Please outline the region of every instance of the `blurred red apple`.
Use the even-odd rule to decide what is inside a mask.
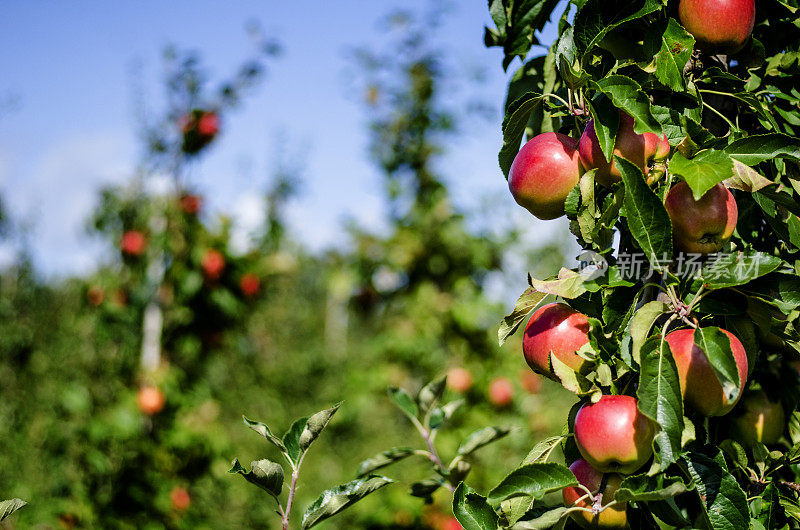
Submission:
[[[250,273],[246,273],[241,277],[240,282],[240,286],[241,290],[245,296],[249,297],[253,297],[257,295],[259,291],[260,287],[260,279],[254,274]]]
[[[202,200],[200,196],[191,194],[186,194],[181,197],[180,202],[182,210],[186,213],[192,215],[196,214],[199,211],[202,204]]]
[[[512,383],[507,378],[499,377],[492,380],[489,387],[489,401],[498,408],[505,407],[512,403],[514,391]]]
[[[465,368],[461,367],[452,367],[447,373],[446,383],[449,388],[456,392],[463,393],[469,391],[473,383],[473,378],[471,372]]]
[[[137,402],[140,409],[146,415],[152,415],[156,414],[162,410],[165,404],[165,397],[161,390],[157,387],[149,385],[145,385],[140,388],[137,395]]]
[[[123,233],[120,243],[120,247],[123,253],[130,256],[139,256],[144,253],[147,243],[146,239],[143,233],[137,230],[128,230]]]
[[[576,141],[568,136],[559,133],[547,132],[538,135],[526,143],[517,154],[510,169],[508,181],[509,188],[516,202],[538,218],[545,220],[554,219],[564,215],[564,203],[569,193],[579,181],[581,171]]]
[[[204,112],[199,119],[197,125],[197,129],[200,135],[211,137],[215,136],[219,130],[219,118],[215,112]]]
[[[191,503],[191,499],[189,493],[185,488],[179,486],[175,486],[170,493],[170,499],[173,509],[180,511],[185,511],[189,507]]]
[[[101,287],[96,285],[93,285],[88,288],[87,293],[87,300],[89,304],[96,307],[100,305],[104,300],[105,296],[104,291]]]
[[[214,249],[208,249],[201,259],[201,267],[205,277],[210,280],[215,280],[219,279],[225,267],[225,258],[220,252]]]
[[[542,380],[540,376],[530,370],[524,369],[520,373],[520,381],[521,385],[525,391],[531,394],[537,394],[540,392],[542,384]]]

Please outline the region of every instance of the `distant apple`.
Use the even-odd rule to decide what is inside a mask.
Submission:
[[[510,405],[513,399],[514,390],[511,382],[507,378],[498,377],[491,381],[489,388],[489,401],[498,408],[502,408]]]
[[[184,511],[189,508],[191,501],[190,495],[186,489],[179,486],[175,486],[170,493],[170,498],[172,506],[175,510]]]
[[[87,293],[87,300],[89,304],[96,307],[100,305],[104,301],[105,295],[104,290],[99,285],[93,285],[88,288]]]
[[[123,253],[129,256],[140,256],[144,253],[147,243],[145,236],[141,231],[135,230],[128,230],[123,233],[120,242],[120,247]]]
[[[165,404],[165,397],[161,390],[158,387],[147,385],[140,388],[137,395],[137,402],[140,409],[144,414],[151,416],[161,411]]]
[[[469,391],[473,383],[473,378],[471,372],[465,368],[461,367],[454,367],[447,371],[446,385],[455,392],[464,393]]]
[[[192,215],[196,214],[200,209],[202,204],[202,200],[200,196],[191,194],[186,194],[181,197],[180,201],[182,210],[186,213]]]
[[[209,280],[215,280],[219,279],[225,267],[225,258],[220,252],[214,249],[209,249],[203,256],[201,262],[201,267],[205,277]]]
[[[259,291],[260,287],[260,280],[258,276],[252,273],[246,273],[241,277],[240,282],[240,289],[244,295],[251,298],[257,295]]]
[[[519,374],[521,385],[525,391],[531,394],[537,394],[541,391],[542,379],[538,374],[526,369],[522,369]]]

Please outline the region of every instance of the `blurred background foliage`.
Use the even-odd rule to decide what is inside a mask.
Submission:
[[[344,400],[344,405],[308,456],[301,475],[297,506],[304,507],[324,489],[354,478],[360,461],[391,447],[418,444],[411,426],[385,397],[388,385],[415,391],[431,379],[459,366],[469,370],[473,383],[463,393],[467,402],[437,440],[444,458],[451,457],[462,437],[478,428],[493,425],[515,427],[513,434],[480,452],[468,482],[483,492],[524,458],[533,441],[559,431],[573,398],[552,382],[538,380],[524,364],[518,337],[499,349],[495,332],[508,302],[486,296],[486,283],[524,267],[539,278],[555,272],[565,261],[565,246],[552,241],[530,248],[506,212],[490,203],[484,212],[462,211],[451,200],[448,187],[458,185],[458,175],[449,175],[437,162],[462,129],[489,123],[468,109],[451,108],[442,87],[442,77],[457,75],[445,58],[424,39],[436,21],[398,13],[389,18],[391,58],[366,48],[356,54],[366,120],[372,137],[368,155],[384,176],[387,231],[349,224],[350,244],[321,253],[311,253],[284,228],[283,206],[299,189],[300,174],[291,163],[274,174],[263,198],[266,222],[245,253],[231,250],[229,220],[209,217],[191,186],[191,169],[214,144],[185,118],[213,112],[224,128],[224,115],[238,104],[247,105],[243,90],[258,81],[265,63],[274,59],[280,47],[265,41],[260,56],[242,66],[235,76],[212,90],[199,57],[169,49],[168,106],[155,123],[142,124],[144,153],[140,171],[123,187],[103,189],[89,229],[118,253],[87,277],[42,281],[24,252],[0,277],[0,438],[0,495],[30,502],[4,525],[25,528],[277,528],[271,499],[227,472],[232,459],[278,458],[271,447],[242,424],[241,415],[268,423],[277,432],[283,432],[293,420]],[[440,490],[431,506],[407,494],[408,485],[427,476],[427,462],[408,460],[385,471],[399,481],[322,525],[329,528],[429,528],[441,525],[440,513],[450,513],[448,494]],[[162,361],[155,371],[141,369],[142,314],[154,302],[163,314]],[[151,417],[137,408],[137,390],[144,384],[159,386],[166,398],[165,408]],[[490,402],[488,384],[500,376],[511,381],[514,401],[504,407]],[[141,252],[118,251],[124,233],[141,232],[146,245]],[[25,238],[0,207],[0,238]],[[169,500],[176,488],[186,488],[192,502],[184,510]],[[209,249],[222,258],[222,270],[208,272]]]

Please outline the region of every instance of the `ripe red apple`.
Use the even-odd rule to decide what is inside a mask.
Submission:
[[[597,514],[584,511],[571,512],[570,515],[574,521],[584,528],[593,529],[622,529],[627,528],[627,503],[620,503],[609,507]],[[584,459],[579,459],[572,464],[569,469],[573,472],[579,483],[595,494],[599,491],[603,477],[603,473],[595,469]],[[594,503],[589,499],[577,500],[585,495],[585,490],[573,487],[562,489],[564,505],[568,507],[575,506],[592,509]],[[622,475],[611,473],[606,475],[605,489],[602,493],[601,505],[606,505],[612,501],[623,480]]]
[[[170,499],[173,509],[180,511],[185,511],[189,507],[191,503],[191,499],[189,493],[185,488],[179,486],[175,486],[170,493]]]
[[[751,390],[743,397],[732,422],[731,432],[733,437],[747,447],[753,446],[757,442],[769,445],[777,443],[783,433],[785,426],[785,413],[780,402],[771,401],[764,391],[758,390]]]
[[[739,393],[734,401],[729,400],[710,363],[704,351],[694,344],[694,329],[682,329],[668,333],[666,339],[672,352],[677,367],[684,403],[705,416],[722,416],[731,411],[741,396],[747,380],[748,370],[748,361],[746,353],[742,344],[734,335],[727,331],[723,330],[730,339],[731,347],[737,366],[740,380]]]
[[[246,273],[241,277],[240,282],[240,288],[244,295],[248,297],[253,297],[257,295],[259,291],[260,287],[260,280],[258,276],[252,273]]]
[[[576,141],[568,136],[559,133],[547,132],[538,135],[526,143],[517,154],[510,169],[508,181],[509,188],[516,202],[531,212],[537,218],[545,220],[558,218],[564,215],[564,203],[569,193],[579,181],[581,173]]]
[[[542,384],[542,378],[534,372],[524,369],[519,372],[521,386],[522,386],[525,391],[531,394],[537,394],[540,392]]]
[[[523,337],[523,352],[526,360],[531,369],[548,377],[553,378],[549,357],[551,353],[562,362],[579,373],[584,368],[586,361],[574,352],[589,342],[588,332],[590,327],[586,315],[576,311],[564,303],[551,303],[541,307],[534,312],[527,325]]]
[[[442,522],[438,528],[441,530],[463,530],[462,526],[455,517],[449,516]]]
[[[152,415],[156,414],[162,410],[165,404],[165,397],[161,390],[157,387],[149,385],[145,385],[140,388],[137,395],[137,402],[140,409],[146,415]]]
[[[732,193],[721,183],[716,185],[704,194],[698,202],[694,200],[691,189],[686,182],[680,182],[670,189],[665,200],[665,206],[672,222],[674,243],[677,250],[689,253],[709,254],[719,251],[734,232],[738,218],[738,208]]]
[[[507,378],[498,377],[491,381],[488,394],[490,402],[497,407],[500,408],[508,406],[512,402],[514,390],[511,382]]]
[[[215,280],[219,279],[225,267],[225,258],[220,252],[214,249],[208,249],[201,259],[201,267],[206,278],[210,280]]]
[[[208,137],[213,137],[219,132],[219,118],[215,112],[203,112],[197,123],[197,130],[200,135]]]
[[[574,429],[575,441],[582,456],[592,467],[602,472],[614,472],[629,474],[639,469],[653,455],[652,443],[656,430],[656,424],[638,410],[636,399],[630,396],[620,395],[603,395],[597,403],[587,403],[581,407],[575,418]]]
[[[123,233],[120,242],[120,247],[123,253],[129,256],[140,256],[144,253],[147,243],[145,236],[141,231],[135,230],[128,230]]]
[[[661,137],[653,133],[637,134],[634,130],[634,119],[626,113],[619,111],[619,125],[616,133],[613,154],[625,158],[638,166],[651,182],[656,175],[649,175],[652,165],[665,160],[669,154],[670,146],[665,134]],[[594,126],[594,121],[590,119],[579,141],[579,152],[581,164],[585,170],[597,169],[595,180],[602,185],[609,186],[621,180],[621,175],[614,161],[610,162],[604,157]],[[659,171],[663,174],[663,168]]]
[[[471,372],[465,368],[461,367],[454,367],[447,371],[446,383],[449,388],[456,392],[463,393],[469,391],[473,383],[473,378]]]
[[[680,0],[678,11],[680,21],[686,30],[694,36],[698,47],[707,52],[732,54],[742,49],[753,30],[755,18],[755,0]]]
[[[180,202],[182,210],[186,213],[190,215],[194,215],[199,211],[202,204],[202,198],[197,195],[190,194],[186,194],[181,197]]]

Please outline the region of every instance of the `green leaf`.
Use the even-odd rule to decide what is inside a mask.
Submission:
[[[670,464],[677,461],[681,453],[682,432],[684,428],[683,415],[683,404],[677,368],[668,343],[658,335],[647,340],[642,347],[640,364],[639,385],[637,392],[639,410],[660,425],[661,429],[656,435],[654,442],[657,451],[656,454],[661,470],[665,470]]]
[[[781,505],[780,496],[778,489],[774,483],[770,483],[763,491],[759,500],[759,509],[755,514],[757,519],[766,529],[781,528],[785,528],[785,511]]]
[[[545,463],[552,453],[564,439],[564,436],[554,436],[541,441],[537,443],[523,460],[523,464],[536,463]]]
[[[673,174],[682,177],[687,183],[691,189],[695,200],[699,200],[706,192],[720,182],[732,177],[733,173],[733,161],[725,152],[711,149],[699,151],[692,159],[687,159],[677,150],[669,164],[669,171]]]
[[[662,9],[662,3],[657,0],[641,0],[623,3],[609,2],[605,0],[587,0],[579,9],[574,20],[574,38],[579,54],[583,55],[594,47],[612,30],[627,22],[638,19]]]
[[[302,529],[307,529],[349,507],[373,492],[393,482],[390,478],[377,475],[369,475],[325,491],[305,510],[302,521]]]
[[[442,376],[425,385],[420,391],[417,398],[417,401],[422,411],[426,412],[440,400],[446,387],[446,376]]]
[[[759,163],[777,158],[788,158],[800,161],[800,139],[783,134],[771,133],[773,134],[753,135],[734,141],[723,149],[729,156],[749,166],[753,166]]]
[[[427,502],[432,502],[432,496],[434,492],[444,485],[444,480],[440,477],[432,477],[411,484],[408,493],[412,496],[424,499]]]
[[[656,66],[656,76],[661,83],[675,91],[679,92],[684,90],[685,82],[683,75],[683,70],[693,51],[695,39],[674,19],[670,18],[668,23],[661,37],[661,47],[655,58]]]
[[[696,328],[694,335],[694,344],[704,352],[722,386],[723,392],[729,402],[733,402],[737,399],[740,392],[740,380],[737,365],[731,348],[730,339],[722,330],[716,327]]]
[[[418,410],[417,404],[411,396],[402,388],[388,388],[387,393],[394,404],[410,418],[416,419],[419,411]]]
[[[357,476],[361,477],[382,468],[404,459],[414,454],[414,449],[409,447],[397,447],[384,451],[373,457],[361,462],[358,471]]]
[[[596,83],[598,89],[613,101],[614,105],[624,111],[634,119],[634,129],[636,133],[641,134],[649,132],[661,135],[661,125],[653,116],[651,112],[650,100],[639,84],[631,78],[616,74],[607,76]]]
[[[505,519],[506,525],[512,525],[527,514],[533,504],[533,498],[523,496],[519,496],[504,501],[501,503],[499,508],[501,520]]]
[[[457,455],[462,456],[468,455],[483,447],[508,435],[511,431],[510,429],[495,427],[486,427],[473,432],[464,439],[458,448]]]
[[[733,171],[732,176],[722,181],[726,187],[740,190],[751,193],[762,189],[774,183],[743,163],[736,159],[732,159],[733,163]]]
[[[330,408],[319,412],[309,417],[298,439],[298,445],[301,452],[305,452],[308,448],[318,437],[321,432],[327,425],[342,403],[340,402]]]
[[[541,513],[536,517],[532,519],[527,519],[523,521],[519,521],[511,527],[514,530],[545,530],[553,528],[566,514],[568,508],[564,507],[556,507]]]
[[[578,272],[562,267],[556,278],[549,279],[544,281],[531,278],[532,287],[538,292],[562,297],[568,299],[574,299],[588,290],[584,284],[584,279]]]
[[[250,420],[244,416],[242,416],[244,423],[250,428],[264,437],[281,450],[284,454],[288,454],[286,448],[281,440],[272,433],[266,424]]]
[[[742,285],[776,270],[780,267],[783,262],[779,257],[756,251],[747,251],[727,254],[722,254],[717,258],[709,261],[701,269],[702,280],[709,289],[719,289]]]
[[[13,499],[7,500],[0,502],[0,521],[5,519],[28,503],[18,498]]]
[[[666,303],[655,301],[651,301],[636,310],[630,321],[628,330],[630,335],[631,356],[636,363],[640,365],[640,355],[641,349],[647,338],[656,320],[668,310]]]
[[[517,300],[513,311],[503,319],[498,330],[498,337],[499,345],[502,346],[509,337],[513,335],[528,315],[547,295],[538,291],[532,287],[528,287]]]
[[[485,498],[474,492],[474,490],[462,482],[456,489],[453,495],[453,512],[456,518],[465,530],[497,530],[498,526],[498,517],[495,511],[487,502]]]
[[[593,121],[593,126],[603,154],[607,161],[612,159],[616,134],[619,127],[619,111],[613,104],[608,97],[602,95],[589,103],[589,108]]]
[[[300,438],[304,431],[308,418],[301,418],[296,420],[284,435],[283,439],[283,443],[286,448],[288,457],[293,464],[297,464],[303,451],[300,445]]]
[[[624,206],[629,228],[631,233],[647,256],[654,268],[659,269],[663,266],[663,258],[668,258],[672,256],[672,230],[670,218],[663,204],[659,198],[648,186],[640,169],[632,163],[621,157],[615,156],[616,165],[619,169],[625,186]]]
[[[498,156],[500,167],[503,173],[507,180],[509,173],[513,161],[520,149],[526,126],[534,109],[542,103],[543,98],[540,94],[532,93],[528,93],[512,103],[508,110],[502,127],[503,135],[503,144]]]
[[[523,495],[532,497],[536,499],[541,499],[548,493],[561,490],[566,487],[576,486],[578,482],[572,472],[564,464],[550,463],[534,463],[523,465],[509,474],[488,494],[489,503],[496,503],[512,497]]]
[[[750,519],[746,497],[735,478],[728,470],[723,455],[716,450],[713,458],[697,452],[689,452],[684,458],[688,472],[694,482],[699,499],[713,529],[718,530],[739,530],[749,528]]]
[[[234,459],[229,473],[242,475],[247,481],[257,486],[276,498],[280,495],[284,480],[284,472],[282,467],[276,463],[266,459],[251,462],[251,471],[248,472],[240,463],[238,459]]]
[[[641,474],[639,475],[626,477],[615,494],[614,499],[621,502],[638,501],[655,501],[668,499],[691,490],[692,488],[686,485],[680,477],[667,477],[662,474],[651,476]]]

